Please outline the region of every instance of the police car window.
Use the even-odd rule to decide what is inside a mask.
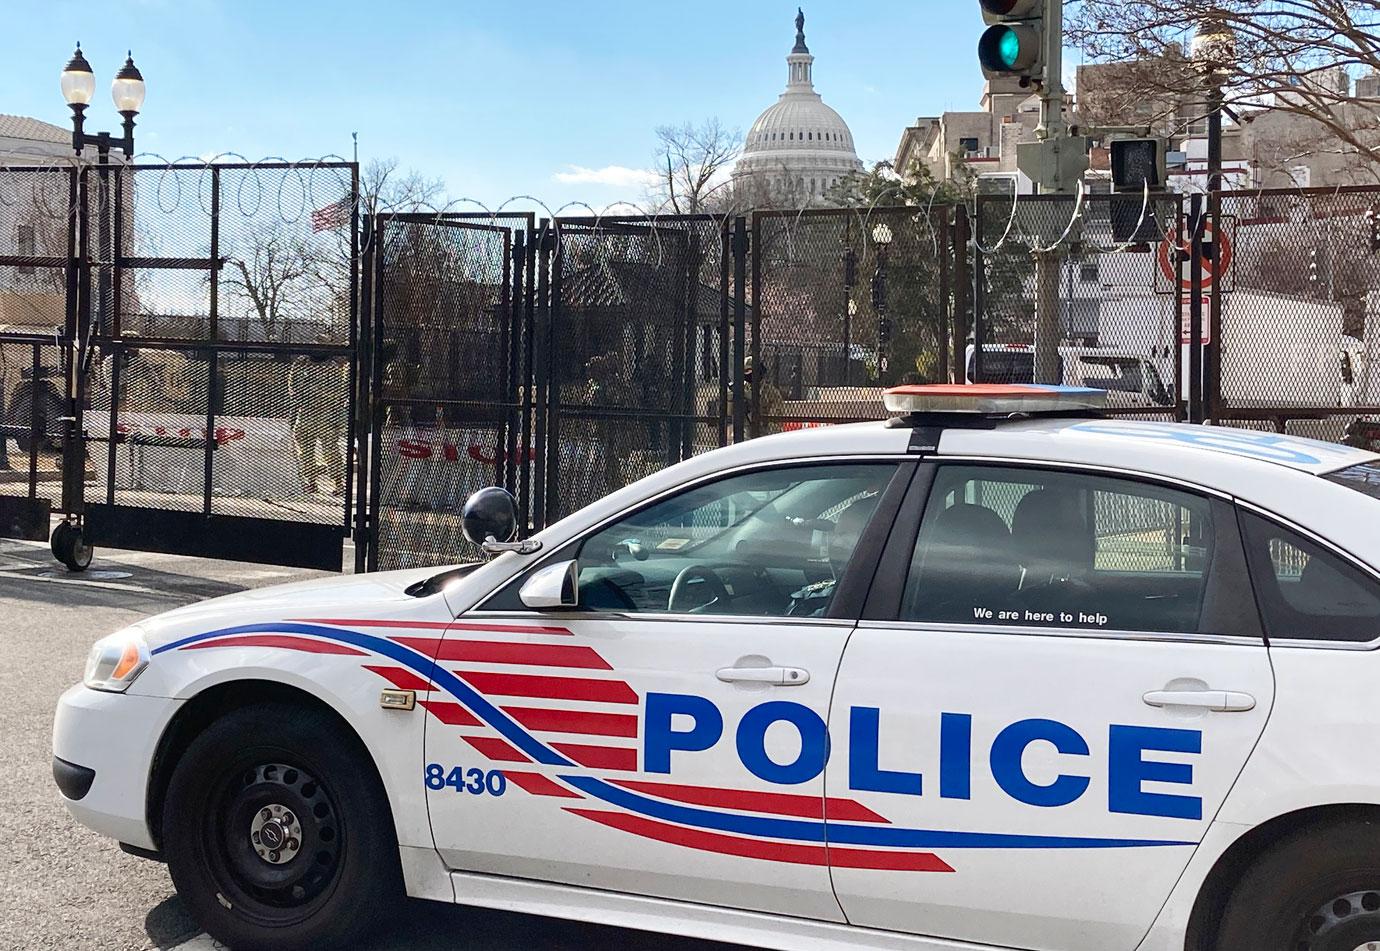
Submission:
[[[580,604],[583,609],[604,611],[822,617],[886,484],[895,472],[894,464],[860,464],[808,466],[748,473],[693,488],[632,514],[589,536],[578,550]]]
[[[1380,499],[1380,462],[1355,466],[1327,475],[1327,479],[1374,498]]]
[[[1380,636],[1380,584],[1357,568],[1296,533],[1252,513],[1243,513],[1242,519],[1253,581],[1267,636],[1272,638],[1367,642]]]
[[[947,466],[940,469],[917,539],[902,608],[902,619],[928,622],[1183,633],[1198,632],[1214,539],[1210,502],[1191,494],[1130,481],[1085,474],[1014,468]]]

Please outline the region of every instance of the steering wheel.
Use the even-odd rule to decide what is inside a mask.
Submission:
[[[712,567],[702,564],[692,564],[681,570],[673,581],[668,600],[667,611],[691,610],[692,607],[703,608],[720,601],[727,602],[731,597],[725,584]],[[698,605],[681,607],[680,602],[688,593],[690,582],[695,580],[703,581],[710,588],[713,596],[710,600]]]

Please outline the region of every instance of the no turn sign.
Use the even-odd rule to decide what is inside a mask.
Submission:
[[[1187,221],[1181,227],[1177,243],[1171,241],[1167,235],[1160,244],[1157,257],[1161,273],[1171,282],[1177,282],[1179,289],[1186,291],[1191,290],[1193,282],[1189,266],[1187,250],[1190,243]],[[1215,246],[1216,252],[1210,259],[1205,256],[1201,262],[1202,288],[1209,288],[1220,276],[1228,274],[1232,262],[1233,248],[1227,229],[1218,230],[1210,220],[1203,225],[1203,244]]]

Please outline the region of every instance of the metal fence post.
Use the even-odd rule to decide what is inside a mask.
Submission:
[[[717,440],[720,447],[727,446],[731,427],[731,415],[729,407],[730,377],[729,357],[731,325],[730,321],[731,297],[731,280],[734,242],[728,219],[724,218],[720,224],[720,307],[716,353],[718,394],[717,405]]]
[[[733,442],[741,442],[745,436],[746,403],[744,389],[744,372],[746,357],[746,334],[747,258],[749,239],[746,217],[740,216],[734,220],[733,252],[734,260],[734,327],[732,377],[733,405],[732,415]]]
[[[1202,194],[1193,194],[1190,200],[1190,226],[1191,232],[1189,265],[1190,273],[1189,379],[1188,392],[1188,421],[1192,423],[1204,423],[1203,402],[1203,350],[1202,345],[1203,315],[1201,295],[1203,288],[1203,232],[1204,220]]]
[[[760,402],[761,392],[761,382],[766,369],[763,364],[761,350],[761,289],[762,263],[761,218],[759,212],[754,212],[752,222],[752,236],[750,240],[752,295],[753,304],[751,324],[751,341],[749,357],[753,367],[751,390],[746,396],[748,401],[745,407],[748,425],[748,439],[762,435]]]
[[[219,324],[219,272],[220,218],[220,170],[213,165],[211,169],[211,188],[209,301],[207,358],[208,372],[205,438],[203,469],[203,515],[211,515],[214,462],[213,454],[217,447],[216,436],[216,413]]]
[[[954,226],[952,236],[952,251],[954,262],[953,295],[953,382],[963,383],[966,379],[966,350],[970,329],[969,315],[972,280],[969,270],[969,250],[971,241],[969,212],[966,203],[956,205]]]
[[[378,471],[373,447],[379,442],[380,432],[374,421],[373,381],[374,371],[374,330],[376,318],[373,299],[376,261],[375,221],[373,215],[366,213],[360,222],[356,201],[354,242],[357,249],[361,233],[364,239],[362,268],[359,275],[355,326],[356,346],[355,412],[356,428],[355,450],[359,458],[355,479],[354,519],[355,573],[369,571],[371,550],[375,547],[374,527],[377,523],[371,501],[371,483],[377,479]]]
[[[986,307],[986,261],[981,249],[982,221],[982,200],[980,196],[976,199],[977,218],[974,227],[972,284],[973,294],[973,344],[974,348],[973,369],[973,383],[985,382],[984,369],[985,360],[984,349],[987,322]]]
[[[939,271],[939,287],[936,341],[938,353],[937,380],[946,382],[950,379],[951,371],[950,345],[953,337],[953,316],[950,285],[950,209],[942,207],[935,213],[938,220],[938,232],[937,243]],[[933,217],[930,222],[933,228],[936,222]]]

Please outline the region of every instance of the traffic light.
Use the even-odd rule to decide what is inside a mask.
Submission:
[[[1152,192],[1166,188],[1167,174],[1165,141],[1158,138],[1121,138],[1110,141],[1110,165],[1113,190],[1117,192],[1127,192],[1142,193],[1147,186]]]
[[[1380,252],[1380,205],[1371,205],[1366,214],[1366,218],[1368,227],[1370,248],[1372,254]]]
[[[988,26],[979,43],[979,61],[986,78],[993,79],[1008,76],[1020,77],[1023,86],[1043,80],[1044,61],[1043,44],[1046,4],[1052,0],[980,0],[984,18]]]

